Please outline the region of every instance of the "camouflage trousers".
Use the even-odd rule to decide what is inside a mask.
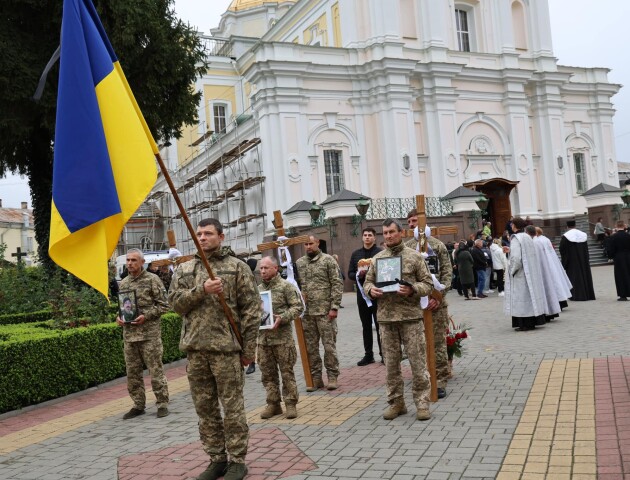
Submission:
[[[298,402],[299,396],[294,372],[294,368],[297,358],[297,351],[294,343],[289,344],[273,345],[258,345],[258,360],[261,373],[262,382],[266,390],[266,400],[268,404],[279,404],[281,400],[280,391],[280,381],[278,371],[282,379],[282,397],[286,405],[294,405]]]
[[[319,345],[320,339],[324,347],[324,363],[327,373],[328,379],[339,377],[339,363],[336,350],[336,338],[338,329],[336,319],[332,320],[326,315],[321,315],[315,316],[305,315],[303,319],[303,327],[309,362],[311,373],[313,378],[322,378],[322,361],[320,355]]]
[[[127,385],[129,394],[134,403],[134,408],[144,411],[146,404],[146,398],[144,381],[143,376],[144,365],[146,365],[151,376],[152,389],[156,397],[156,404],[158,408],[167,406],[169,402],[169,395],[167,381],[163,368],[162,362],[163,348],[161,338],[148,340],[132,342],[124,342],[124,356],[126,365]]]
[[[448,377],[448,358],[446,338],[446,330],[448,327],[448,306],[443,306],[432,312],[434,341],[435,347],[436,373],[436,378],[437,388],[446,388]]]
[[[243,391],[244,385],[244,375],[238,352],[221,353],[215,352],[189,351],[187,355],[188,360],[187,373],[192,398],[199,420],[199,431],[204,450],[210,457],[212,462],[226,461],[229,454],[231,462],[244,463],[248,445],[249,433],[245,411]],[[223,407],[224,417],[220,414]]]
[[[412,374],[412,393],[417,409],[428,408],[430,396],[430,379],[426,363],[426,347],[422,321],[411,321],[408,322],[379,323],[386,369],[387,399],[389,404],[404,402],[404,383],[401,370],[401,345],[403,345],[411,366]]]

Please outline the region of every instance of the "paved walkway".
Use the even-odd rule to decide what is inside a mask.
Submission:
[[[362,356],[360,325],[353,294],[346,294],[340,314],[339,352],[341,365],[340,388],[334,392],[305,393],[300,364],[296,369],[301,395],[297,419],[289,420],[281,416],[265,421],[258,418],[265,401],[259,371],[246,377],[246,406],[250,422],[249,479],[424,479],[492,478],[507,479],[630,479],[630,357],[628,345],[630,322],[627,303],[616,302],[612,266],[593,268],[598,301],[574,303],[558,319],[531,332],[514,332],[502,314],[502,299],[495,294],[478,302],[465,302],[455,293],[448,296],[455,321],[472,326],[464,357],[456,360],[447,398],[432,407],[433,417],[429,422],[415,422],[415,411],[389,422],[381,419],[385,406],[385,369],[378,363],[363,368],[355,365]],[[0,416],[0,479],[172,480],[194,478],[209,462],[198,441],[197,422],[186,381],[184,361],[168,369],[172,415],[158,420],[152,398],[146,415],[123,422],[121,416],[130,406],[124,379],[53,402]],[[404,361],[407,405],[412,405],[409,383],[409,368]]]

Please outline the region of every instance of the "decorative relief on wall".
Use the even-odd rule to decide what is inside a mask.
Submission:
[[[350,158],[352,168],[353,168],[356,174],[360,174],[360,156],[356,155],[352,155]]]
[[[610,156],[607,161],[608,167],[608,176],[612,178],[613,178],[618,174],[617,169],[616,163],[614,161]]]
[[[497,153],[492,142],[488,136],[482,135],[478,135],[473,137],[470,143],[467,151],[468,155],[493,155]]]
[[[528,159],[526,155],[521,153],[518,157],[517,165],[519,173],[522,175],[528,175],[530,171],[529,168]]]
[[[459,163],[457,158],[454,153],[449,153],[446,158],[445,166],[446,166],[447,175],[454,177],[459,174]]]
[[[291,156],[289,160],[289,180],[292,182],[300,182],[301,180],[301,176],[299,172],[299,162],[295,156]]]

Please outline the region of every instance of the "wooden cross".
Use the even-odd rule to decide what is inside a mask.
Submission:
[[[24,257],[28,256],[28,253],[22,252],[20,247],[17,247],[16,252],[11,254],[13,257],[17,257],[17,260],[18,264],[22,263],[22,257]]]
[[[297,317],[294,322],[296,329],[296,333],[306,386],[309,387],[314,387],[304,334],[303,325],[300,317]],[[304,235],[288,239],[284,241],[275,241],[258,244],[257,249],[261,252],[281,247],[307,243],[311,237],[307,235]],[[274,216],[274,225],[278,236],[285,236],[281,211],[277,210],[273,212]]]
[[[426,354],[427,366],[430,376],[431,391],[430,392],[430,399],[433,403],[438,401],[437,390],[436,371],[435,344],[433,332],[433,324],[432,311],[424,309],[423,312],[426,345]],[[428,241],[423,233],[426,225],[426,219],[425,200],[424,195],[416,195],[416,207],[418,219],[418,226],[419,236],[418,240],[421,246],[421,251],[426,252],[428,245]],[[429,296],[440,302],[442,301],[442,294],[434,289]]]
[[[165,265],[177,265],[193,259],[195,255],[187,255],[178,257],[174,259],[170,259],[156,260],[150,263],[152,266],[157,267]],[[169,242],[169,247],[175,248],[176,244],[175,234],[173,230],[168,230],[167,235]]]

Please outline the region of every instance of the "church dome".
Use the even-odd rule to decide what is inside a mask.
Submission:
[[[275,0],[271,1],[267,0],[233,0],[227,10],[235,12],[242,11],[262,6],[268,3],[275,3],[279,4],[288,2],[295,3],[295,0]]]

